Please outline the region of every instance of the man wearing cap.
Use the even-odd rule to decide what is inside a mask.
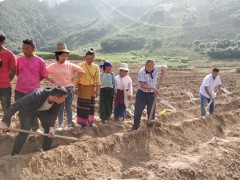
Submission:
[[[117,121],[122,120],[119,118],[123,118],[121,119],[124,120],[126,115],[126,109],[128,106],[128,102],[131,100],[133,91],[132,83],[132,79],[131,78],[128,74],[129,70],[128,65],[127,63],[121,63],[119,69],[119,76],[118,74],[115,78],[116,82],[116,90],[117,88],[116,96],[114,104],[114,117],[115,121]]]
[[[17,60],[17,69],[16,71],[17,79],[15,91],[15,101],[23,97],[29,93],[36,88],[40,88],[40,82],[45,78],[47,73],[46,69],[46,65],[44,60],[36,55],[34,53],[36,49],[36,46],[33,40],[29,39],[25,39],[27,40],[23,40],[22,48],[23,56],[19,57]],[[33,120],[32,128],[34,131],[38,131],[41,132],[39,129],[38,119],[36,117],[34,122]],[[20,114],[19,115],[20,121],[24,121],[24,120]]]
[[[16,62],[14,54],[11,51],[4,47],[5,41],[6,41],[6,37],[1,31],[0,34],[0,99],[2,107],[3,112],[7,112],[6,111],[9,107],[11,103],[11,84],[10,84],[16,73]]]
[[[74,82],[81,77],[81,76],[84,72],[82,68],[74,64],[67,61],[70,52],[67,48],[66,44],[64,43],[59,42],[56,46],[56,50],[52,52],[55,53],[56,61],[55,63],[51,64],[47,67],[47,75],[46,79],[51,82],[54,86],[63,86],[67,89],[68,93],[68,95],[65,101],[66,102],[61,105],[58,116],[58,130],[62,130],[63,129],[63,125],[64,105],[65,105],[66,112],[67,116],[67,125],[66,129],[70,129],[73,127],[72,118],[72,104],[74,96]]]
[[[214,100],[215,96],[216,96],[214,91],[217,86],[219,95],[221,95],[221,85],[222,87],[221,79],[219,75],[219,69],[215,68],[212,71],[212,73],[208,75],[204,78],[202,83],[200,87],[200,91],[201,109],[201,116],[205,116],[206,114],[206,112],[205,107],[207,102],[209,103],[211,102],[209,109],[209,113],[212,114],[213,114],[214,110]]]
[[[138,90],[136,96],[135,108],[134,115],[134,124],[131,130],[138,130],[140,123],[142,113],[146,105],[147,107],[148,120],[151,110],[152,106],[156,107],[157,106],[153,105],[154,99],[157,93],[158,93],[158,89],[156,88],[157,84],[158,74],[159,76],[160,72],[162,77],[168,67],[166,65],[160,66],[155,66],[155,61],[153,60],[147,60],[144,67],[139,71],[138,76]],[[152,119],[156,118],[155,117],[155,109],[154,107],[154,111]]]

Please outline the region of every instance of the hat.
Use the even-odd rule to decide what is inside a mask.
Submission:
[[[121,63],[119,69],[120,70],[129,71],[128,66],[128,64],[126,63]]]
[[[58,44],[57,42],[56,49],[57,50],[53,51],[53,53],[60,52],[65,52],[69,53],[70,52],[67,48],[66,44],[64,43],[59,42]]]
[[[112,63],[108,61],[105,61],[101,66],[100,64],[100,68],[102,68],[108,66],[112,66]]]

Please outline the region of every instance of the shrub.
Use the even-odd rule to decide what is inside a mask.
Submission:
[[[239,73],[240,73],[240,67],[238,67],[237,69],[236,67],[236,72]]]
[[[109,37],[101,41],[101,46],[103,51],[106,52],[127,52],[133,50],[138,50],[143,48],[145,44],[145,39],[126,34],[120,34],[113,37]]]

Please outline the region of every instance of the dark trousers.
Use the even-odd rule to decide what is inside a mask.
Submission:
[[[50,123],[49,119],[49,115],[48,111],[37,112],[36,114],[33,114],[25,116],[19,111],[20,115],[21,113],[20,125],[21,129],[28,130],[28,132],[31,128],[32,124],[36,117],[38,117],[39,118],[44,129],[44,133],[49,133]],[[16,138],[11,154],[13,156],[20,153],[23,146],[28,136],[28,133],[19,133]],[[45,136],[44,137],[43,146],[43,150],[45,151],[51,149],[52,139]]]
[[[0,99],[2,107],[3,112],[7,112],[5,111],[10,107],[11,103],[11,96],[12,92],[11,91],[11,87],[7,87],[9,88],[0,88]]]
[[[114,89],[112,88],[101,88],[100,90],[100,94],[99,111],[99,116],[102,121],[109,120],[110,117],[112,113],[113,105]]]
[[[147,111],[148,119],[152,108],[155,96],[155,93],[146,93],[140,90],[138,90],[136,96],[135,106],[134,115],[134,124],[132,128],[133,130],[137,130],[139,127],[141,118],[143,111],[147,104]],[[152,119],[155,119],[155,109],[157,108],[154,108],[153,116]]]
[[[39,118],[35,117],[34,121],[32,121],[31,129],[34,131],[35,131],[40,128],[39,127],[38,119]],[[15,91],[15,101],[16,101],[21,98],[25,96],[26,94],[20,92],[16,90]],[[19,119],[22,119],[23,117],[22,118],[19,112]]]

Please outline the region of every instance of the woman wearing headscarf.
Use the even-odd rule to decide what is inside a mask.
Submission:
[[[112,68],[112,63],[108,61],[106,61],[99,67],[104,71],[100,73],[101,81],[100,95],[99,112],[99,116],[102,121],[102,123],[105,123],[110,120],[110,119],[112,112],[113,106],[113,102],[115,90],[115,77],[113,73],[111,72]]]

